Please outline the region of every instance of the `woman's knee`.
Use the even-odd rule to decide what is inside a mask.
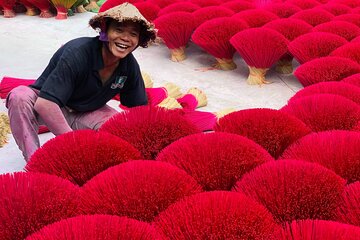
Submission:
[[[26,105],[28,106],[29,104],[32,105],[34,104],[37,97],[37,95],[30,87],[24,86],[18,86],[10,91],[7,97],[6,102],[6,107],[8,108],[14,106],[18,107]]]

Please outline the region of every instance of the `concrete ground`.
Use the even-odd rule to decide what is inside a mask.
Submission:
[[[208,98],[208,105],[198,110],[215,112],[227,108],[243,109],[254,108],[269,108],[278,109],[285,105],[290,97],[302,87],[293,75],[279,75],[271,69],[266,76],[272,83],[267,85],[257,86],[249,85],[245,82],[248,74],[248,68],[239,55],[235,53],[235,62],[238,67],[232,71],[211,70],[203,72],[197,69],[207,67],[214,63],[214,58],[191,42],[186,50],[187,59],[179,63],[172,62],[169,57],[169,51],[165,45],[153,45],[145,49],[138,48],[134,53],[142,70],[148,73],[154,81],[154,87],[162,86],[167,82],[172,82],[180,86],[184,93],[191,87],[198,87],[206,93]],[[33,79],[38,77],[46,66],[52,55],[62,44],[74,38],[84,36],[95,36],[96,32],[88,26],[88,21],[95,14],[91,13],[79,13],[65,20],[56,20],[55,18],[43,19],[36,16],[26,16],[19,13],[15,18],[7,19],[0,15],[0,80],[4,76]],[[9,134],[9,141],[4,147],[0,148],[0,173],[21,171],[26,164],[13,138]],[[42,144],[55,135],[49,133],[39,135]],[[7,112],[2,100],[0,107],[0,112]],[[112,100],[111,105],[116,107],[118,103]]]

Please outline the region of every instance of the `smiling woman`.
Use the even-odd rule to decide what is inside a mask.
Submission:
[[[132,53],[138,46],[147,47],[148,43],[156,39],[156,33],[152,24],[147,21],[134,6],[129,3],[125,3],[95,15],[88,24],[96,30],[100,29],[100,36],[94,37],[82,37],[71,40],[58,49],[39,78],[31,86],[20,86],[12,90],[7,97],[7,106],[9,110],[10,124],[13,136],[26,161],[39,147],[38,129],[40,124],[45,124],[53,134],[58,135],[78,129],[97,129],[118,111],[105,104],[119,93],[121,104],[127,107],[133,107],[147,104],[147,99],[139,65]]]
[[[140,28],[140,24],[135,22],[129,21],[119,22],[115,20],[110,19],[107,24],[106,37],[106,42],[108,43],[103,44],[102,50],[102,54],[104,63],[104,68],[99,70],[99,75],[101,79],[103,85],[105,85],[107,81],[112,75],[118,66],[121,59],[124,58],[138,47],[139,42]],[[115,84],[124,84],[124,82],[115,82]]]

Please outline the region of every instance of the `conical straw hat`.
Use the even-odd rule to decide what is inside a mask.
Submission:
[[[128,21],[139,22],[146,30],[146,34],[148,39],[147,42],[151,40],[155,40],[156,36],[156,30],[153,24],[146,20],[146,19],[135,6],[127,2],[109,9],[103,12],[100,12],[95,16],[90,19],[89,24],[93,29],[98,30],[98,29],[102,30],[103,23],[106,18],[110,18],[118,21],[119,22]]]

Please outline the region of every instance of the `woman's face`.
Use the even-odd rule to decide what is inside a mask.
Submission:
[[[122,22],[120,23],[116,21],[112,21],[109,25],[107,33],[109,50],[115,57],[120,58],[124,58],[130,53],[138,46],[139,42],[140,28],[140,24],[135,22],[129,21]]]

